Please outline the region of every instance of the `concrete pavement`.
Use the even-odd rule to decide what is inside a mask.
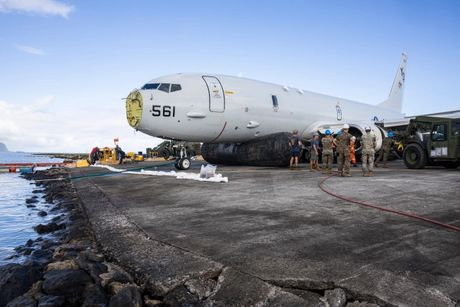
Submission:
[[[318,188],[318,182],[326,176],[305,170],[293,171],[278,168],[236,167],[219,167],[218,172],[229,177],[229,183],[206,183],[172,178],[125,174],[78,179],[73,182],[86,208],[96,236],[104,250],[138,277],[157,295],[164,297],[189,281],[198,280],[210,287],[204,302],[243,305],[316,305],[323,304],[326,291],[337,288],[344,289],[349,302],[363,301],[384,305],[417,306],[455,306],[460,299],[460,233],[416,220],[348,203],[326,194]],[[326,181],[325,187],[340,194],[395,209],[409,212],[460,226],[460,169],[454,170],[439,168],[420,170],[408,170],[398,162],[392,162],[389,169],[377,169],[374,178],[362,177],[359,169],[353,169],[353,178],[332,177]],[[103,169],[86,168],[72,170],[73,176],[107,172]]]

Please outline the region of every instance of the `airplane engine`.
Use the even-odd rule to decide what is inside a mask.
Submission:
[[[261,137],[254,140],[239,144],[211,143],[206,143],[202,145],[201,152],[204,159],[208,162],[214,164],[239,165],[264,166],[278,166],[280,167],[289,165],[290,154],[289,139],[292,135],[286,132],[282,132]]]

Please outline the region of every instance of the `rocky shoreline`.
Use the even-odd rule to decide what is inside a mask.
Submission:
[[[140,287],[134,283],[133,278],[119,266],[110,262],[99,252],[84,211],[80,204],[75,190],[70,180],[48,180],[59,178],[68,178],[70,171],[65,168],[54,168],[47,170],[25,175],[27,179],[39,180],[35,182],[40,189],[33,190],[36,194],[43,192],[46,200],[51,206],[49,212],[41,211],[37,214],[59,213],[47,224],[40,224],[34,227],[35,231],[40,235],[51,234],[51,236],[41,236],[34,240],[28,240],[26,244],[15,249],[18,255],[28,257],[23,264],[11,263],[0,267],[0,306],[115,306],[160,306],[162,302],[143,295]],[[36,202],[38,197],[26,199],[26,204],[31,205]]]

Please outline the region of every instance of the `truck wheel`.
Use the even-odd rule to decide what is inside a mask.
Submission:
[[[179,162],[180,158],[178,158],[175,160],[175,164],[174,165],[177,170],[180,170]]]
[[[403,156],[404,162],[407,168],[414,169],[420,169],[425,167],[427,163],[427,155],[423,148],[419,144],[413,143],[408,145],[407,145],[405,149],[404,148]]]

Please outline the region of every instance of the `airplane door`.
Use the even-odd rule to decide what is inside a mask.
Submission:
[[[225,108],[225,98],[223,89],[222,85],[219,80],[215,77],[211,76],[205,76],[201,77],[203,78],[207,86],[209,95],[209,110],[213,112],[224,112]]]

